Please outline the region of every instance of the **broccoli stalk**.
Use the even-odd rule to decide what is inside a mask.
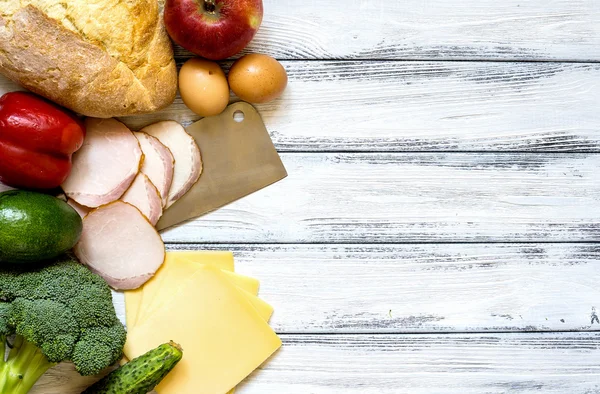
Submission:
[[[6,337],[0,337],[10,349],[7,359],[0,357],[0,394],[27,394],[41,376],[50,368],[57,364],[49,361],[39,348],[23,338],[18,334],[11,345],[8,341]]]
[[[112,301],[111,291],[106,282],[73,259],[68,258],[46,266],[0,268],[0,339],[9,349],[7,357],[0,357],[0,394],[26,394],[41,376],[51,367],[63,361],[71,361],[80,375],[95,375],[112,365],[121,358],[126,336],[125,329],[116,316]]]

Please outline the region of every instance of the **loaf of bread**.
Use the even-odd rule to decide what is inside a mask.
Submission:
[[[0,0],[0,72],[26,88],[83,115],[104,118],[145,113],[155,111],[173,102],[177,88],[177,74],[171,42],[164,27],[157,0]]]

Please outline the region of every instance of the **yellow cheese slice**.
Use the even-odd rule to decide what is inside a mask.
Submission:
[[[168,254],[176,258],[185,258],[194,261],[206,263],[209,262],[221,269],[232,272],[235,272],[233,252],[227,251],[169,251]]]
[[[176,290],[180,287],[199,269],[206,264],[200,263],[185,259],[172,259],[172,263],[166,264],[160,288],[155,287],[144,289],[143,306],[138,313],[136,324],[141,324],[147,320],[154,312],[164,304],[169,302]],[[242,293],[259,312],[260,315],[268,322],[273,312],[273,308],[268,304],[257,297],[258,287],[252,284],[248,286],[250,282],[259,282],[253,278],[247,277],[230,272],[222,271],[226,276],[228,280],[234,285],[239,288]]]
[[[140,307],[142,299],[142,293],[143,287],[138,289],[125,291],[124,293],[125,299],[125,303],[126,321],[127,327],[133,327],[137,321],[137,317],[138,311]]]
[[[225,272],[234,271],[234,260],[232,252],[210,251],[183,251],[173,252],[167,252],[168,257],[167,262],[182,259],[186,259],[205,263],[209,262],[218,267]],[[159,289],[163,279],[154,278],[142,288],[125,292],[126,310],[126,321],[129,328],[133,327],[137,322],[137,316],[142,305],[142,301],[147,290],[149,287],[149,293],[155,293]],[[241,277],[240,281],[247,279],[244,293],[263,318],[268,321],[273,313],[273,309],[269,304],[257,297],[252,297],[249,295],[258,295],[259,281],[253,278],[247,277]],[[120,364],[122,365],[129,360],[124,356]],[[230,391],[226,394],[234,394],[235,388]]]
[[[174,260],[181,261],[188,261],[201,264],[211,264],[222,270],[234,280],[237,286],[245,290],[254,295],[258,295],[260,284],[259,280],[251,277],[238,274],[234,272],[233,256],[232,252],[219,252],[221,255],[215,255],[214,252],[205,252],[201,254],[190,255],[191,252],[174,252]]]
[[[143,325],[139,325],[130,330],[124,351],[130,360],[162,344],[172,340],[183,346],[184,357],[157,387],[157,391],[161,394],[225,393],[233,388],[274,353],[281,345],[281,341],[244,296],[228,279],[226,275],[212,265],[202,265],[179,290],[168,303],[162,305]]]
[[[158,289],[160,289],[165,272],[180,259],[190,259],[205,263],[210,263],[223,270],[234,271],[234,258],[232,252],[222,251],[180,251],[174,252],[170,251],[166,253],[165,261],[154,277],[145,283],[143,287],[125,292],[126,312],[126,322],[128,327],[133,327],[137,322],[142,305],[147,305],[147,299],[153,299]],[[146,297],[147,292],[150,296]]]
[[[275,309],[269,304],[263,300],[256,296],[236,286],[237,290],[245,297],[252,306],[258,312],[262,319],[268,322],[270,319]],[[153,309],[144,314],[137,320],[136,325],[144,324],[153,313],[164,304],[169,302],[172,299],[170,298],[165,302],[161,302]],[[177,288],[182,284],[181,280],[179,283],[172,287],[166,283],[165,291],[172,291],[176,292]],[[221,272],[226,273],[225,270]]]
[[[255,278],[239,274],[240,273],[231,272],[227,271],[223,271],[236,286],[244,290],[253,295],[258,295],[260,284],[259,280]],[[201,262],[195,262],[191,261],[196,264],[201,264]]]
[[[240,291],[244,297],[248,300],[254,309],[258,312],[262,319],[268,322],[270,319],[275,309],[269,304],[260,298],[238,287],[238,291]]]

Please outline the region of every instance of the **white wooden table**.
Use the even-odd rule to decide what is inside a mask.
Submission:
[[[325,0],[315,1],[265,0],[265,22],[249,51],[265,52],[283,60],[291,81],[283,99],[258,107],[290,174],[286,180],[187,225],[163,233],[170,249],[233,249],[239,272],[261,278],[261,295],[277,309],[271,323],[284,340],[283,349],[241,386],[239,394],[411,393],[600,393],[600,188],[600,2],[596,0]],[[64,366],[51,372],[34,393],[76,394],[88,383]],[[175,119],[187,124],[196,119],[178,99],[172,107],[154,115],[123,120],[135,128],[163,119]],[[179,49],[181,62],[190,56]]]

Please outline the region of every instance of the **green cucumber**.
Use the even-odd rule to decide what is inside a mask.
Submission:
[[[78,242],[82,229],[82,220],[75,210],[63,201],[49,195],[26,191],[13,190],[0,193],[0,262],[17,263],[32,263],[51,259],[60,255],[71,249]]]
[[[132,360],[87,389],[81,394],[145,394],[153,390],[181,359],[183,355],[181,347],[173,342],[162,345]]]

